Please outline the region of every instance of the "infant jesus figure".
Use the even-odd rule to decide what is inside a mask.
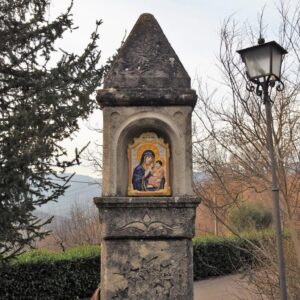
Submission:
[[[161,160],[157,160],[155,163],[155,165],[151,171],[151,175],[148,180],[148,184],[147,187],[152,187],[150,186],[157,188],[157,189],[164,188],[162,185],[164,177],[164,169],[162,166],[163,164]]]

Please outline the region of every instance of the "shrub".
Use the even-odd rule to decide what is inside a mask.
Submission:
[[[100,271],[100,266],[99,247],[91,246],[93,247],[78,247],[65,252],[57,253],[45,251],[30,251],[20,256],[19,260],[13,263],[13,265],[4,267],[0,269],[1,286],[0,291],[0,299],[18,299],[22,300],[39,299],[47,300],[54,299],[79,299],[92,295],[98,284],[100,279],[99,275]]]
[[[229,219],[231,223],[237,230],[242,231],[254,229],[258,230],[262,229],[269,228],[272,222],[272,214],[269,209],[268,209],[261,203],[252,203],[248,202],[244,203],[238,207],[235,207],[229,211]]]
[[[245,266],[252,266],[256,261],[252,246],[248,241],[240,238],[232,237],[205,237],[207,238],[194,239],[194,279],[201,279],[209,277],[230,274],[236,272]],[[250,241],[257,245],[259,240],[251,236]]]

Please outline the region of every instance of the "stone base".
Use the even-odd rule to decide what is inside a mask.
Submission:
[[[104,242],[102,248],[102,258],[105,262],[102,268],[102,280],[101,287],[102,291],[101,295],[101,299],[128,299],[137,300],[158,299],[162,300],[167,299],[183,299],[181,300],[193,299],[192,288],[191,282],[193,281],[192,268],[191,240],[181,239],[183,240],[113,240]]]
[[[134,299],[138,300],[163,299],[193,300],[193,280],[192,239],[194,231],[195,210],[200,201],[193,197],[122,197],[105,197],[103,198],[95,198],[95,203],[99,209],[102,226],[101,277],[101,300],[112,299]]]

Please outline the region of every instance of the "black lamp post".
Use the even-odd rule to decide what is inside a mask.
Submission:
[[[242,60],[246,66],[246,74],[249,81],[247,83],[247,90],[254,92],[259,96],[262,97],[266,110],[267,134],[267,145],[271,161],[272,181],[272,189],[275,217],[277,250],[279,265],[280,292],[281,300],[287,300],[287,294],[285,272],[285,266],[282,233],[280,217],[280,209],[279,190],[276,169],[276,163],[272,133],[273,121],[271,107],[272,101],[269,94],[269,89],[276,86],[277,91],[283,91],[284,85],[281,79],[281,68],[283,56],[287,51],[274,41],[266,43],[260,37],[258,45],[237,51],[241,56]]]

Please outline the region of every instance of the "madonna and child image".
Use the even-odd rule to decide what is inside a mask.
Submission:
[[[134,139],[134,143],[128,147],[129,165],[129,183],[128,194],[137,196],[170,195],[169,178],[169,149],[168,144],[165,144],[162,139],[159,139],[156,134],[149,134],[143,134],[140,138]]]

